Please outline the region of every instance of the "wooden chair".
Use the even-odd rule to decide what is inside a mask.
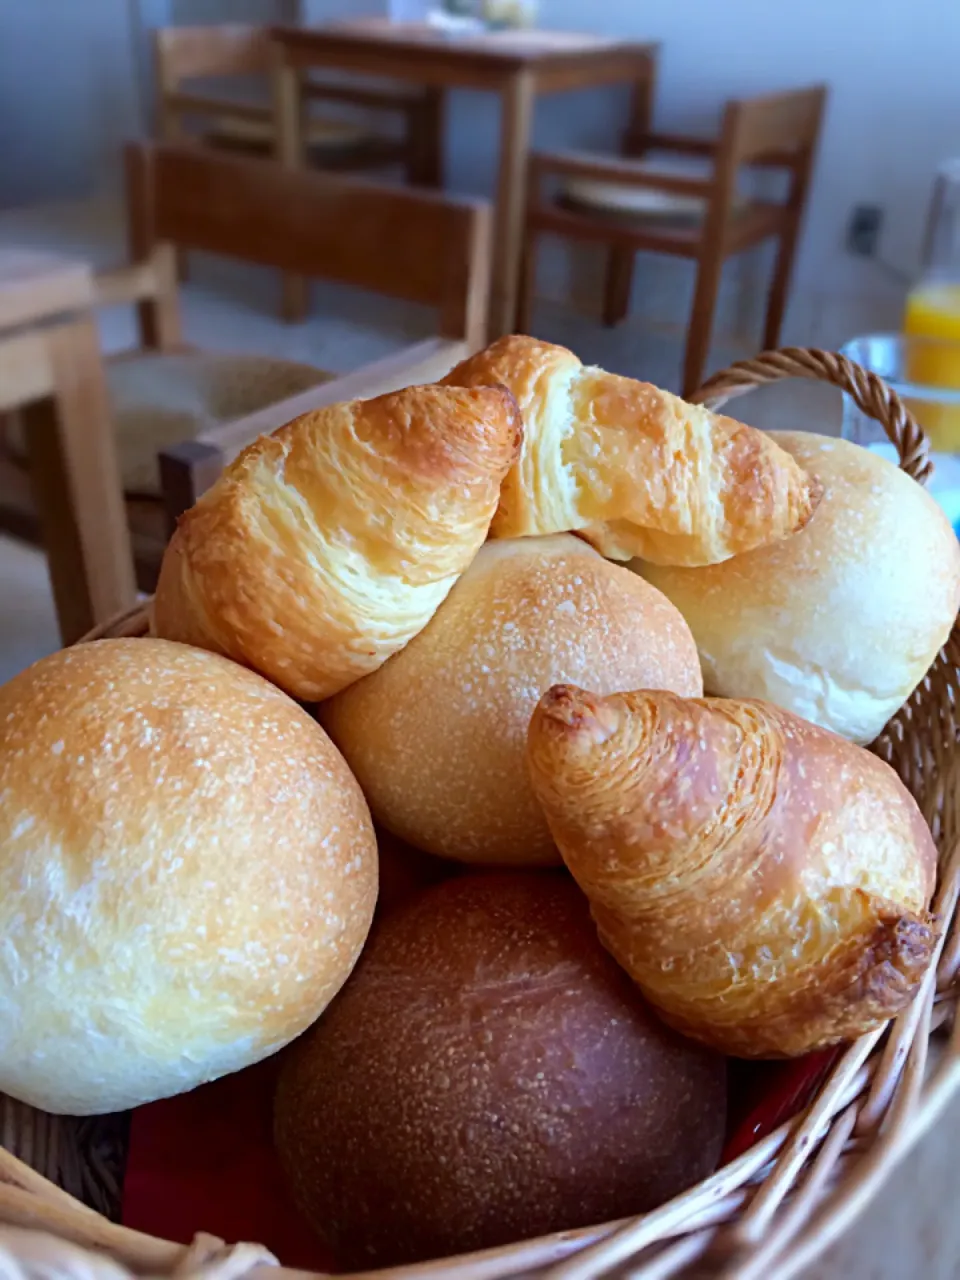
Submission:
[[[226,421],[329,379],[330,373],[302,363],[269,357],[191,350],[182,341],[175,257],[171,250],[162,246],[136,256],[135,265],[105,272],[91,280],[89,306],[98,308],[138,301],[141,347],[101,361],[95,320],[90,319],[90,332],[101,368],[100,428],[110,439],[120,477],[116,491],[126,499],[126,511],[138,585],[148,592],[153,586],[168,531],[161,506],[157,454],[164,445],[196,434],[217,421]],[[48,400],[7,418],[0,431],[0,528],[25,540],[48,542],[45,516],[31,479],[33,442],[39,436],[33,420],[50,414],[54,407]],[[136,245],[139,212],[131,205],[131,244]],[[143,203],[144,193],[131,188],[131,196]]]
[[[192,136],[211,146],[259,154],[274,153],[273,107],[270,95],[271,45],[269,27],[233,24],[155,29],[152,37],[158,107],[158,136],[162,141],[177,142]],[[440,186],[439,147],[428,142],[440,133],[431,115],[439,108],[434,94],[358,84],[302,82],[300,108],[304,115],[308,159],[318,167],[342,170],[360,170],[402,164],[409,182],[416,184]],[[398,115],[403,126],[399,137],[375,130],[365,121],[310,115],[310,104],[316,101]],[[262,78],[263,101],[193,88],[190,82],[218,80],[235,81],[240,77]]]
[[[4,250],[0,252],[0,415],[21,411],[27,454],[26,480],[32,493],[47,557],[61,636],[65,645],[135,602],[132,558],[109,419],[106,387],[93,311],[94,287],[89,268],[83,263],[28,251]]]
[[[697,263],[697,279],[683,367],[683,394],[690,394],[702,383],[724,259],[775,236],[780,243],[766,309],[763,347],[776,348],[786,303],[800,225],[807,197],[826,96],[823,85],[805,90],[728,102],[718,140],[712,141],[637,129],[626,140],[627,157],[605,157],[582,153],[537,153],[530,160],[530,191],[517,328],[528,330],[539,236],[546,232],[610,246],[604,304],[605,323],[617,324],[628,312],[635,254],[641,250],[690,258]],[[789,172],[788,193],[783,203],[739,198],[738,181],[743,167],[777,168]],[[654,156],[663,152],[684,155],[702,168],[698,175],[662,170]],[[649,193],[669,198],[660,210],[650,203]],[[561,179],[560,189],[547,194],[544,181]]]
[[[310,389],[160,452],[160,473],[168,519],[173,519],[196,500],[228,461],[254,438],[313,408],[345,398],[379,394],[413,383],[435,381],[486,340],[492,231],[490,207],[481,202],[455,199],[436,193],[363,182],[340,176],[281,169],[267,162],[216,155],[198,148],[130,143],[126,155],[132,242],[137,258],[161,265],[168,287],[160,296],[134,271],[127,273],[126,298],[139,300],[145,339],[171,334],[169,287],[175,246],[223,253],[310,277],[320,277],[437,307],[439,337],[411,346],[367,368]],[[116,300],[120,291],[113,285],[109,295]]]
[[[198,366],[204,379],[212,380],[221,368],[228,379],[257,364],[258,358],[195,352],[185,357],[181,339],[175,259],[175,248],[194,248],[348,284],[437,307],[440,339],[414,347],[372,371],[385,391],[398,376],[433,381],[484,341],[487,316],[491,232],[489,208],[480,203],[314,171],[286,171],[268,161],[222,154],[196,145],[136,144],[126,147],[126,185],[132,264],[97,277],[97,304],[136,303],[143,351],[109,364],[117,430],[122,433],[127,415],[118,404],[116,373],[127,379],[138,363],[164,388]],[[128,510],[141,589],[151,589],[168,531],[160,499],[161,480],[183,494],[197,491],[204,470],[191,443],[177,450],[170,440],[155,492],[128,491]],[[310,407],[305,388],[321,394],[332,373],[290,365],[291,380],[254,399],[247,413],[238,408],[209,427],[197,416],[194,429],[182,434],[207,446],[223,423],[254,418],[254,436],[270,428],[261,412],[278,400],[276,426]]]

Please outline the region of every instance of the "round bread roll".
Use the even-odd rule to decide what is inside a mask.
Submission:
[[[698,644],[706,691],[719,696],[764,699],[860,744],[870,743],[920,682],[950,632],[960,605],[960,544],[936,501],[918,484],[885,458],[849,442],[801,432],[772,432],[776,442],[825,485],[822,500],[806,528],[786,539],[705,568],[674,568],[633,561],[632,566],[670,598],[688,621]]]
[[[481,1248],[650,1210],[715,1169],[725,1129],[725,1061],[666,1029],[598,941],[585,900],[566,874],[550,873],[467,875],[437,885],[378,924],[354,976],[324,1018],[291,1050],[281,1070],[275,1113],[277,1147],[298,1204],[346,1269],[391,1265]]]
[[[0,1091],[50,1112],[76,1114],[117,1111],[185,1090],[269,1056],[312,1023],[349,975],[367,935],[377,892],[376,844],[362,792],[335,747],[304,710],[267,681],[219,656],[163,640],[136,639],[83,644],[43,659],[0,689]]]
[[[520,866],[559,863],[560,859],[530,785],[525,762],[526,731],[540,695],[555,683],[567,681],[604,693],[651,687],[696,697],[703,691],[695,644],[684,620],[663,596],[571,535],[487,542],[425,629],[380,669],[322,705],[319,716],[357,776],[378,821],[417,848],[467,862]]]

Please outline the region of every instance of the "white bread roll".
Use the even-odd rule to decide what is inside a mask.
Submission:
[[[702,687],[694,640],[682,618],[666,599],[624,567],[609,563],[581,539],[568,535],[487,542],[424,631],[378,670],[320,706],[319,715],[359,780],[376,818],[395,835],[428,852],[473,863],[527,865],[556,863],[560,859],[531,788],[525,762],[526,729],[540,695],[557,681],[578,680],[593,691],[612,692],[637,687],[662,688],[697,697]]]
[[[863,745],[872,741],[921,680],[950,632],[960,604],[960,545],[939,506],[923,488],[885,458],[851,443],[802,432],[773,432],[773,439],[824,484],[823,498],[806,528],[785,540],[704,568],[672,568],[635,561],[632,566],[673,601],[690,625],[698,645],[706,691],[723,697],[764,699]]]
[[[0,1090],[47,1111],[75,1114],[115,1111],[182,1091],[266,1057],[311,1025],[347,977],[366,938],[377,894],[376,845],[364,797],[338,752],[306,712],[264,679],[218,656],[162,640],[116,640],[78,646],[43,659],[0,690]]]

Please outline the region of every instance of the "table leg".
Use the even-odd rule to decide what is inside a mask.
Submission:
[[[136,599],[133,557],[112,430],[108,394],[104,379],[98,332],[91,316],[65,322],[49,330],[47,341],[53,384],[53,398],[27,407],[24,412],[31,481],[41,521],[63,643],[73,642],[95,625],[130,607]]]
[[[521,70],[510,77],[502,91],[500,160],[495,209],[494,254],[489,332],[492,339],[512,331],[515,324],[526,199],[527,167],[535,93],[535,79],[532,70]]]
[[[286,168],[302,168],[305,163],[300,72],[280,61],[275,63],[272,72],[275,159]],[[303,277],[285,273],[282,277],[282,318],[290,323],[301,322],[306,318],[308,310],[308,281]]]

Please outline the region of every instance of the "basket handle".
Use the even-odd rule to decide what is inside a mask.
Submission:
[[[898,452],[900,468],[921,484],[926,484],[934,472],[927,437],[898,394],[878,376],[840,354],[819,349],[790,347],[765,352],[753,359],[738,362],[711,377],[689,400],[714,409],[755,387],[794,377],[825,382],[837,387],[850,396],[861,410],[880,424]]]

